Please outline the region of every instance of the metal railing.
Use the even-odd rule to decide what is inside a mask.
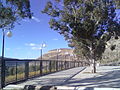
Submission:
[[[5,82],[4,80],[4,83],[1,83],[2,87],[3,85],[5,86],[12,83],[17,83],[28,79],[31,78],[47,74],[58,71],[63,70],[70,69],[70,68],[82,66],[82,62],[74,61],[65,61],[49,60],[27,60],[11,59],[4,59],[5,61],[5,69],[4,67],[5,71],[4,69],[5,73],[5,76],[4,76],[0,78],[4,78]]]

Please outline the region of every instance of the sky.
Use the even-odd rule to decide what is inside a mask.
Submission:
[[[39,57],[40,55],[40,48],[42,43],[45,43],[47,47],[43,48],[43,53],[47,53],[49,50],[63,48],[69,48],[67,42],[68,41],[65,41],[63,36],[62,36],[58,33],[50,28],[48,23],[50,18],[50,17],[45,14],[42,14],[41,11],[41,9],[42,11],[47,0],[30,0],[31,2],[31,10],[34,14],[31,20],[27,19],[25,19],[21,21],[20,22],[21,25],[16,24],[14,29],[12,30],[12,34],[13,34],[11,38],[10,38],[6,36],[5,39],[5,57],[13,58],[24,59],[35,59]],[[2,48],[2,32],[0,29],[0,47],[1,49],[0,54],[1,56]]]

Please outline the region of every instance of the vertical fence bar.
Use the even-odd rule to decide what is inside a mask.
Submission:
[[[74,62],[74,68],[75,66],[75,60]]]
[[[65,61],[65,69],[67,69],[67,61]]]
[[[69,69],[70,67],[70,60],[69,62]]]
[[[5,59],[3,59],[5,58],[1,59],[1,87],[2,89],[5,85],[5,70],[6,66],[5,63]]]
[[[68,61],[66,61],[66,69],[68,69]]]
[[[5,85],[5,67],[6,69],[5,64],[4,54],[4,50],[5,38],[5,33],[3,28],[2,30],[3,34],[2,45],[2,51],[1,64],[1,87],[2,89]]]
[[[43,72],[42,71],[42,66],[43,68],[42,64],[42,60],[40,60],[40,74],[41,76]]]
[[[57,61],[58,63],[58,72],[59,70],[59,61]]]
[[[71,61],[70,63],[70,69],[71,67]]]
[[[67,69],[69,69],[69,60],[67,63]]]
[[[60,70],[62,70],[62,61],[60,61]]]
[[[17,80],[17,60],[16,62],[16,82]]]
[[[70,67],[70,60],[69,62],[69,69]]]
[[[26,81],[29,77],[29,61],[25,61],[25,79]]]
[[[72,61],[72,69],[74,66],[74,61]]]
[[[52,64],[51,66],[51,61],[49,61],[49,72],[51,72],[51,68]]]
[[[35,70],[35,75],[33,76],[36,76],[36,67],[37,69],[36,64],[36,60],[35,63],[35,68],[34,66]]]
[[[43,73],[43,66],[47,67],[45,68],[46,72],[46,73],[53,72],[60,70],[63,70],[75,67],[81,66],[81,62],[82,63],[84,62],[70,61],[50,61],[52,60],[47,61],[47,60],[43,62],[41,59],[39,62],[40,68],[39,66],[40,75],[44,74]],[[24,74],[25,72],[24,79],[25,80],[29,78],[29,72],[30,66],[28,65],[32,65],[29,63],[33,61],[31,60],[29,61],[25,60],[24,63],[25,67],[24,71],[25,69]],[[18,67],[19,69],[18,65],[19,65],[18,61],[13,61],[17,63],[15,64],[16,72],[16,77],[13,78],[17,81],[15,82],[17,82],[19,78],[18,75]],[[37,69],[38,71],[37,66],[37,64],[38,60],[34,61],[34,65],[33,63],[34,67],[34,75],[32,76],[36,76],[37,74]],[[5,87],[5,81],[3,82],[4,84]],[[19,62],[21,62],[20,60]],[[4,77],[5,79],[5,76]],[[2,87],[2,84],[1,85]]]
[[[47,72],[47,61],[45,61],[46,67],[45,65],[46,74]]]
[[[77,63],[79,63],[78,66],[79,68],[80,66],[80,62]]]
[[[62,69],[62,60],[61,62],[61,71]]]
[[[58,71],[58,61],[56,61],[56,71]]]

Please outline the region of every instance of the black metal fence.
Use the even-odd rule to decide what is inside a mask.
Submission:
[[[43,75],[58,71],[68,69],[75,67],[78,67],[83,65],[83,62],[73,61],[64,61],[48,60],[27,60],[11,59],[4,59],[5,61],[5,69],[4,67],[5,71],[4,69],[5,73],[5,76],[1,77],[5,79],[4,83],[1,84],[5,86],[11,83],[17,83],[21,81],[27,80],[27,79]]]

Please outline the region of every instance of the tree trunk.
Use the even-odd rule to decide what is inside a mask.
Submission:
[[[92,73],[96,73],[96,59],[95,54],[93,49],[91,55],[92,53]]]
[[[92,73],[96,73],[96,63],[94,58],[93,60],[93,68]]]
[[[91,62],[92,73],[96,73],[96,58],[95,53],[95,49],[91,44],[91,47],[89,47],[90,50]]]

